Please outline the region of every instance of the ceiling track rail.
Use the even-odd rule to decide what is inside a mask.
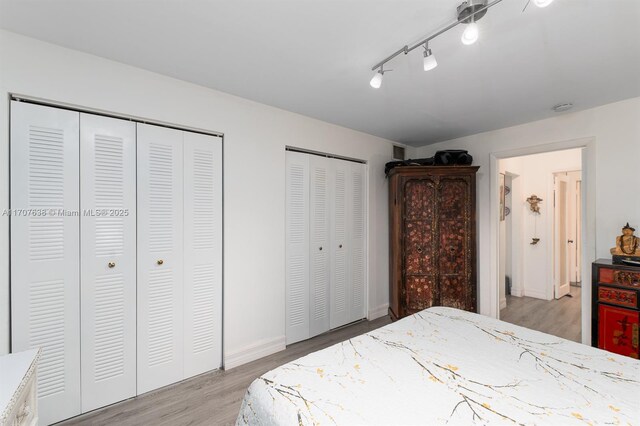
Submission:
[[[365,160],[342,156],[327,153],[289,146],[285,146],[285,150],[288,151],[301,153],[313,155],[322,157],[329,158],[337,159],[362,164],[367,164],[367,161]]]
[[[10,94],[8,99],[15,101],[28,103],[68,110],[78,112],[125,120],[138,123],[146,124],[183,131],[224,138],[224,133],[216,132],[204,129],[177,125],[170,123],[123,114],[114,113],[85,107],[80,107],[66,103],[53,101],[22,95],[14,94]]]
[[[454,22],[435,32],[418,42],[410,46],[406,45],[396,51],[372,67],[371,70],[374,71],[384,66],[385,64],[401,54],[404,53],[405,55],[419,47],[423,46],[430,41],[440,35],[462,23],[466,23],[469,19],[485,12],[491,7],[501,2],[503,0],[493,0],[485,6],[470,13],[463,18],[459,19]]]

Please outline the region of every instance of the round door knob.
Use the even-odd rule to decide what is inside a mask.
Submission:
[[[115,262],[109,262],[108,265],[109,268],[114,268],[116,266]]]
[[[322,245],[321,247],[320,245],[319,250],[322,251],[323,249]]]
[[[344,246],[341,244],[340,243],[339,248],[342,248]]]
[[[162,259],[158,259],[160,260],[157,260],[157,264],[159,265],[163,265],[164,261]]]

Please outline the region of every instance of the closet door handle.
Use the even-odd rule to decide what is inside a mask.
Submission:
[[[108,267],[110,268],[114,268],[116,266],[115,262],[108,262]]]
[[[340,243],[339,248],[342,248],[344,246],[341,244]]]
[[[162,259],[158,259],[160,260],[157,260],[157,265],[163,265],[164,261]]]
[[[323,248],[321,245],[319,248],[319,251],[322,251],[323,249]]]

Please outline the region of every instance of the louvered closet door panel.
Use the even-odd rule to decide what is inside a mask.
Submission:
[[[79,414],[81,409],[80,388],[79,232],[79,113],[18,102],[11,102],[11,209],[25,209],[11,217],[11,277],[12,351],[16,352],[39,347],[43,350],[38,369],[37,383],[40,423],[49,424]]]
[[[366,164],[351,163],[348,179],[349,224],[348,229],[349,234],[350,276],[350,322],[356,321],[366,317],[367,256],[366,249],[367,203],[366,172],[367,168]]]
[[[189,377],[221,367],[222,362],[222,142],[220,138],[206,135],[184,132],[184,307],[184,367],[185,377]]]
[[[330,160],[323,157],[309,156],[310,166],[310,336],[318,335],[330,329],[330,253],[331,255],[329,224],[329,202],[330,198],[329,189],[329,178],[331,170]]]
[[[183,344],[183,275],[183,132],[156,126],[137,124],[137,171],[138,181],[137,204],[138,256],[137,313],[137,393],[140,394],[180,380],[184,377],[183,364],[184,353]]]
[[[81,207],[83,212],[81,219],[81,325],[82,411],[86,412],[136,395],[136,166],[135,123],[127,121],[81,113],[80,162]]]
[[[286,343],[289,344],[309,338],[310,334],[309,325],[309,170],[309,155],[295,152],[287,151],[286,156]]]
[[[347,182],[350,177],[350,163],[342,160],[331,159],[330,186],[331,190],[330,217],[331,288],[330,293],[331,297],[330,312],[330,328],[336,328],[351,322],[350,306],[351,302],[351,290],[349,257],[350,245],[348,238],[347,231],[350,214],[350,208],[348,196],[348,186]]]

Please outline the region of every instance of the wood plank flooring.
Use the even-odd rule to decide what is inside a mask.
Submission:
[[[220,370],[202,375],[74,418],[58,424],[63,426],[90,425],[116,425],[120,426],[139,425],[234,425],[244,393],[252,381],[266,372],[305,355],[391,323],[387,316],[372,321],[362,321],[302,342],[288,346],[286,350],[227,371]]]
[[[566,296],[558,300],[545,300],[528,297],[507,296],[507,308],[500,310],[500,319],[507,322],[543,332],[577,342],[581,342],[581,287],[570,286],[571,297]]]

